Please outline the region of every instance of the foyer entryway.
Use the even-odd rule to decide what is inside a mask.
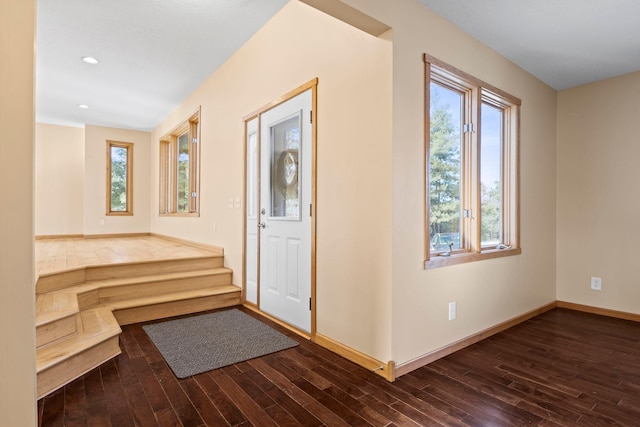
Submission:
[[[282,101],[265,109],[247,121],[246,180],[246,245],[245,298],[247,302],[254,304],[262,311],[308,334],[312,334],[312,270],[313,223],[314,205],[314,133],[312,116],[315,84],[291,94]]]

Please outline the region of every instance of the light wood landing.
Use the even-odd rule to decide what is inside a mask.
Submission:
[[[214,251],[191,248],[175,249],[182,245],[155,238],[116,239],[90,239],[92,248],[97,241],[110,245],[119,240],[127,240],[124,249],[108,247],[114,253],[129,253],[124,262],[71,267],[44,273],[42,267],[36,286],[36,344],[39,399],[120,353],[118,337],[121,332],[120,325],[158,319],[241,304],[241,289],[232,284],[232,270],[223,267],[223,255]],[[163,258],[141,259],[150,253],[163,257],[169,255],[163,250],[172,245],[179,255],[177,259]],[[64,246],[70,248],[81,239],[60,239],[67,242],[57,242],[59,254]],[[144,249],[140,239],[150,244],[151,249]],[[48,245],[53,240],[36,241]],[[105,252],[97,248],[95,252]]]
[[[207,249],[152,236],[144,236],[140,237],[86,238],[70,238],[35,240],[35,270],[37,275],[82,267],[121,263],[133,263],[143,261],[161,260],[207,256],[212,254],[223,255],[223,253],[215,248]]]

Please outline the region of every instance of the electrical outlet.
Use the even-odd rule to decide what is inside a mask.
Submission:
[[[598,291],[602,290],[602,279],[598,277],[591,277],[591,289],[594,290]]]
[[[105,220],[104,219],[100,219],[99,221],[99,225],[102,226],[106,225],[105,224]]]
[[[451,302],[449,303],[448,320],[455,320],[457,315],[457,303],[455,302]]]
[[[217,230],[217,224],[214,220],[213,225],[213,231],[216,232]]]

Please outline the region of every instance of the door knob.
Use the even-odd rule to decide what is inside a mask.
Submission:
[[[267,227],[266,226],[265,222],[262,222],[258,224],[258,228],[259,227],[263,229]]]

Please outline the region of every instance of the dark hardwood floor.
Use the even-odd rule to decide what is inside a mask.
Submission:
[[[139,325],[124,326],[121,338],[121,355],[38,402],[40,426],[57,426],[244,426],[421,426],[440,425],[503,426],[640,425],[640,324],[632,322],[561,309],[555,309],[402,377],[391,383],[322,348],[274,326],[301,343],[298,347],[181,380],[177,379]]]

